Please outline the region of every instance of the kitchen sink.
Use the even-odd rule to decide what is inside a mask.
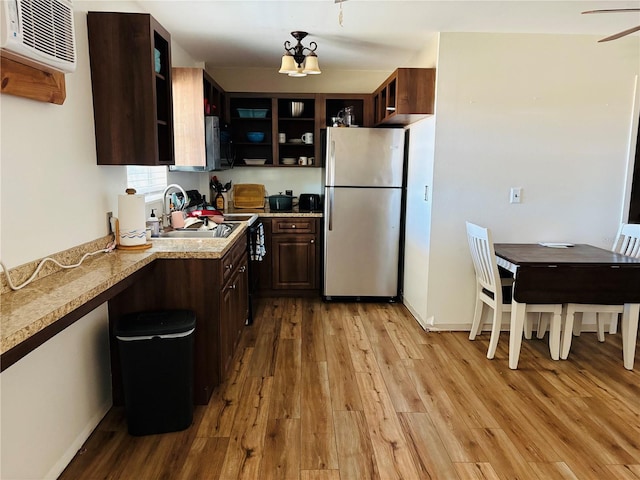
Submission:
[[[215,229],[211,230],[183,229],[179,229],[160,233],[158,238],[176,239],[177,238],[187,239],[192,238],[196,239],[207,238],[228,238],[234,230],[241,224],[239,223],[224,222],[226,223],[219,224]]]
[[[257,220],[258,216],[257,214],[232,213],[231,213],[227,213],[229,214],[224,214],[225,222],[248,222],[249,225],[251,225]]]

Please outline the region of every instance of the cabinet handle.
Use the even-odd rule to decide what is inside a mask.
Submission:
[[[230,289],[234,289],[238,288],[236,286],[236,284],[232,284],[234,285],[231,285],[227,288]]]
[[[228,270],[231,270],[233,268],[233,264],[229,264],[224,267]]]
[[[297,225],[293,224],[292,223],[291,228],[295,229],[297,227],[295,226]]]
[[[312,239],[310,241],[311,244],[315,243],[315,241],[316,240]]]
[[[244,273],[246,270],[246,266],[242,266],[239,268],[239,272]]]

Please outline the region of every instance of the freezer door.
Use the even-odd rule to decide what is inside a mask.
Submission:
[[[404,130],[400,129],[368,128],[341,128],[327,128],[326,145],[326,154],[325,185],[330,186],[400,187],[402,183],[404,147]]]
[[[323,296],[395,297],[398,293],[398,267],[400,228],[401,188],[337,188],[325,187],[324,277]]]

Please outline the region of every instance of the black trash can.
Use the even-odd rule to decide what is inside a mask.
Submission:
[[[125,315],[116,324],[114,331],[117,340],[121,363],[126,414],[129,434],[139,436],[183,430],[191,425],[193,417],[193,371],[195,316],[193,312],[184,310],[144,312]]]

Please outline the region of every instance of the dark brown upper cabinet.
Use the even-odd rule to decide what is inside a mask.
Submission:
[[[174,160],[173,112],[171,80],[171,36],[150,14],[97,12],[89,12],[87,16],[89,49],[93,98],[97,159],[98,165],[172,165]]]
[[[393,124],[402,125],[407,125],[434,113],[435,85],[435,76],[436,70],[432,68],[397,68],[373,94],[374,112],[374,124],[379,125]]]

